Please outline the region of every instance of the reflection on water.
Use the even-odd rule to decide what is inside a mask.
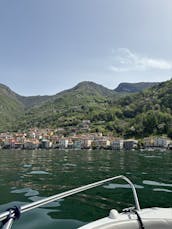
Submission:
[[[28,196],[40,195],[39,194],[39,192],[35,190],[33,190],[29,188],[27,188],[17,189],[13,187],[12,189],[14,189],[10,192],[13,193],[20,193],[18,194],[22,193],[26,193],[23,195],[27,197]]]
[[[39,174],[43,175],[44,173],[44,175],[49,174],[48,172],[44,171],[32,171],[27,174]]]
[[[131,186],[128,184],[113,184],[111,183],[107,185],[102,186],[105,188],[109,189],[124,188],[129,188],[130,190]],[[134,185],[136,189],[141,189],[145,187],[140,185],[135,184]]]
[[[149,207],[154,206],[167,207],[172,206],[172,200],[171,196],[172,188],[172,154],[169,152],[136,152],[90,151],[60,151],[56,150],[48,151],[6,151],[0,150],[0,157],[1,164],[0,169],[0,180],[1,184],[0,195],[0,211],[4,210],[11,206],[18,204],[20,205],[34,201],[83,185],[120,174],[125,175],[134,182],[140,199],[141,207]],[[16,224],[13,228],[30,228],[34,229],[41,228],[76,228],[86,222],[108,215],[110,209],[115,208],[119,210],[133,205],[133,198],[128,185],[122,181],[117,183],[113,182],[103,186],[67,198],[45,206],[22,215],[21,219]]]
[[[153,189],[153,191],[166,192],[172,192],[172,191],[168,189],[164,189],[157,188]]]
[[[148,180],[144,180],[143,183],[143,184],[155,186],[161,186],[172,187],[172,184],[168,184],[160,182],[152,181]]]

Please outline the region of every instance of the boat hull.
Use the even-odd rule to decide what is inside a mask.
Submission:
[[[134,212],[120,213],[119,213],[115,210],[111,210],[109,216],[90,223],[79,228],[80,229],[132,229],[144,228],[149,229],[171,229],[172,227],[172,208],[147,208],[149,209],[145,209],[138,211],[137,211],[141,219],[141,222],[139,221],[138,217]],[[141,223],[143,224],[144,227],[141,227]]]

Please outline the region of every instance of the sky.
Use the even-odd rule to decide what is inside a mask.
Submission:
[[[72,87],[82,81],[92,81],[112,89],[116,88],[119,83],[124,82],[161,82],[172,78],[172,0],[0,0],[0,83],[7,85],[18,94],[27,96],[32,95],[51,95]]]

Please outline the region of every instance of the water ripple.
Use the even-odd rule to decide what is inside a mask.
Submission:
[[[154,186],[161,186],[168,187],[172,187],[172,184],[158,182],[156,181],[147,180],[143,180],[143,184]]]
[[[20,194],[21,193],[25,193],[24,197],[25,195],[26,197],[39,195],[39,192],[30,188],[23,188],[21,189],[15,189],[14,191],[14,189],[10,192],[13,193]]]
[[[27,174],[29,174],[42,175],[46,175],[50,173],[48,172],[39,170],[37,171],[32,171]]]
[[[131,186],[127,184],[113,184],[111,183],[107,185],[102,186],[105,188],[109,189],[124,188],[131,188]],[[140,185],[134,185],[136,189],[143,189],[144,187]]]
[[[153,191],[160,192],[170,192],[171,194],[172,191],[167,189],[162,189],[158,188],[160,189],[156,188],[154,189],[153,190]]]

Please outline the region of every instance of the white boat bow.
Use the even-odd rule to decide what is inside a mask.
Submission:
[[[132,210],[128,212],[119,213],[114,209],[111,210],[109,216],[95,221],[87,224],[86,225],[79,228],[80,229],[140,229],[138,228],[145,229],[171,229],[172,227],[172,208],[159,208],[155,207],[153,208],[143,209],[139,211],[137,211],[138,215],[133,211]],[[139,214],[140,220],[138,217]]]
[[[110,212],[109,216],[95,221],[79,228],[80,229],[127,229],[140,229],[138,228],[145,229],[172,229],[172,208],[155,208],[141,209],[140,206],[136,190],[133,183],[126,177],[122,175],[118,175],[120,176],[113,177],[93,183],[77,188],[58,194],[30,203],[19,207],[15,206],[8,209],[4,212],[0,214],[0,220],[2,223],[1,229],[11,229],[12,225],[15,220],[20,218],[21,214],[49,203],[55,201],[59,200],[64,198],[99,186],[117,179],[122,179],[126,181],[130,186],[132,190],[135,204],[134,208],[125,209],[122,213],[118,213],[117,210],[113,209]]]

